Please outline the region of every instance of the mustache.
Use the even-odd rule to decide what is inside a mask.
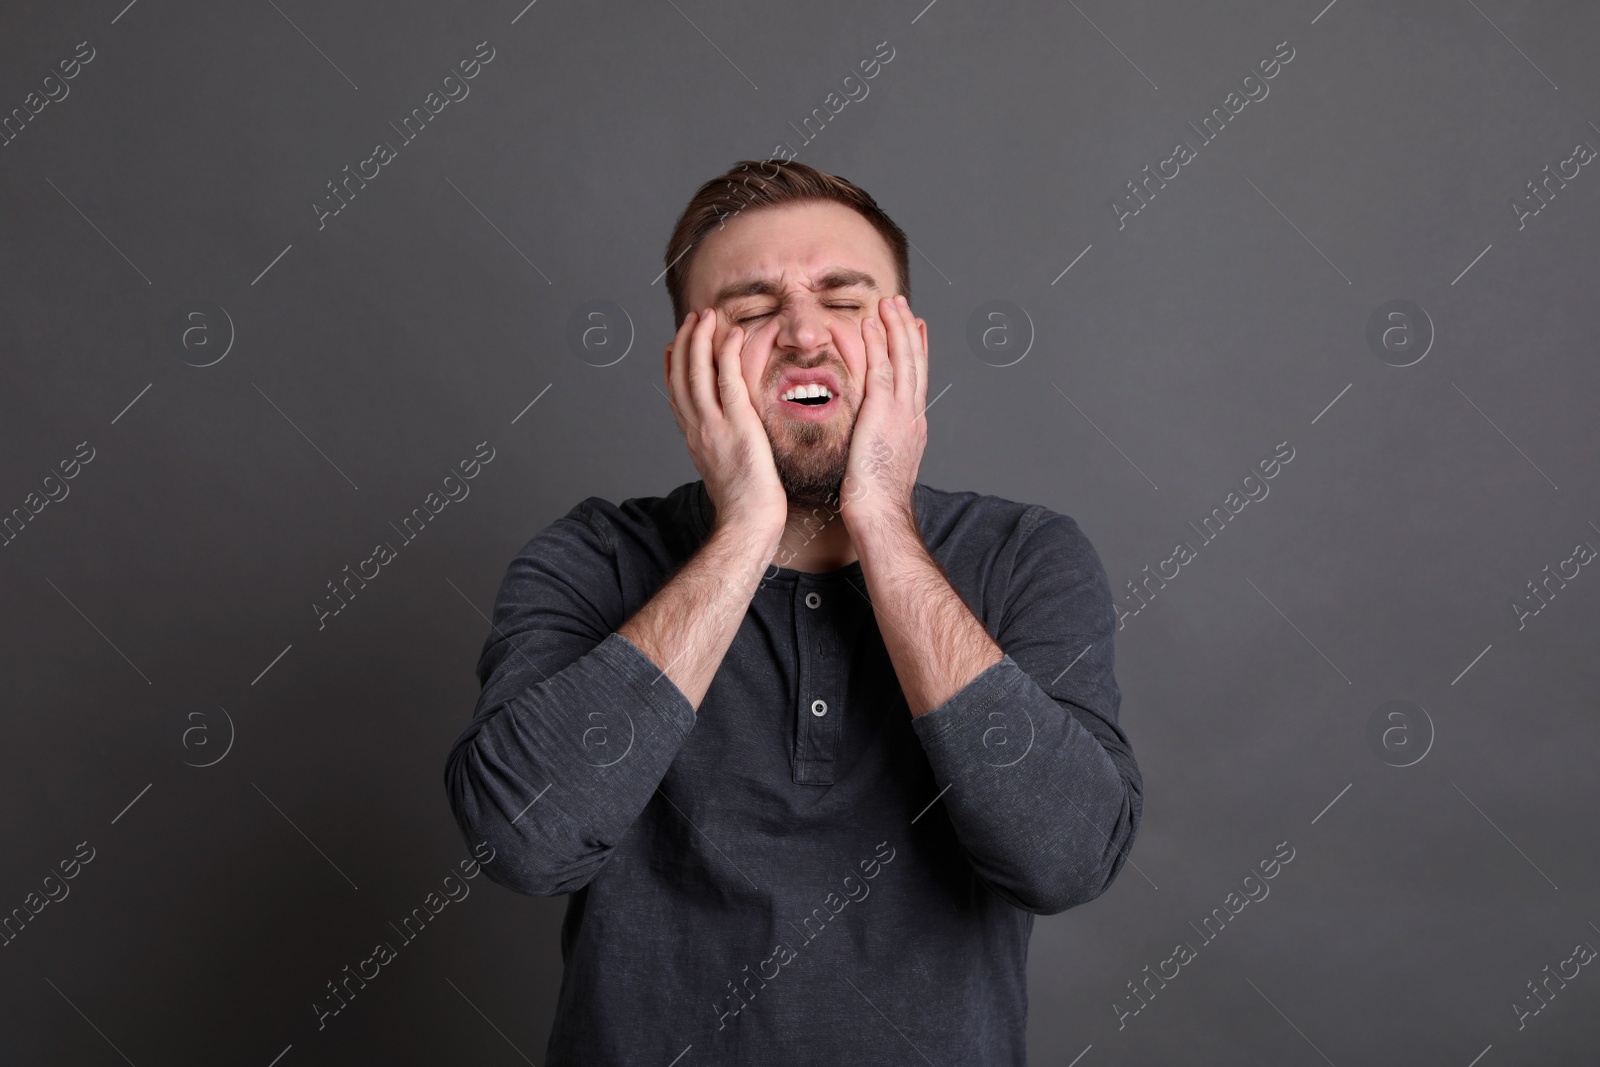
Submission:
[[[770,366],[767,371],[765,385],[769,388],[779,380],[787,371],[794,370],[808,371],[825,367],[834,371],[842,384],[849,384],[851,376],[845,363],[839,357],[825,357],[805,362],[797,361],[788,361]]]

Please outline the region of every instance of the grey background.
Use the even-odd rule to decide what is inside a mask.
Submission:
[[[1600,146],[1593,6],[1493,0],[1177,3],[710,4],[182,2],[11,4],[0,14],[0,112],[9,113],[83,40],[97,55],[0,155],[0,281],[4,321],[0,509],[9,514],[85,439],[96,456],[0,555],[4,597],[0,909],[16,908],[83,841],[96,855],[0,954],[0,1058],[17,1063],[541,1063],[559,978],[560,899],[521,898],[480,878],[321,1032],[308,1006],[468,855],[443,797],[442,761],[475,703],[473,668],[504,566],[527,538],[586,496],[656,495],[696,476],[658,390],[670,313],[658,273],[670,224],[700,181],[780,144],[871,191],[914,241],[913,307],[930,325],[935,401],[922,480],[1047,505],[1079,520],[1118,591],[1186,539],[1199,553],[1116,637],[1123,720],[1146,777],[1146,818],[1129,867],[1102,899],[1036,923],[1029,963],[1035,1063],[1516,1064],[1593,1062],[1600,1047],[1600,976],[1589,966],[1520,1031],[1512,1004],[1582,941],[1598,946],[1595,649],[1600,588],[1589,565],[1520,630],[1513,602],[1582,540],[1600,547],[1596,470],[1596,165],[1589,165],[1520,230],[1509,200],[1581,141]],[[322,231],[310,204],[484,40],[494,61]],[[312,604],[485,439],[497,457],[347,608],[319,631]],[[1368,317],[1395,298],[1422,306],[1435,334],[1425,359],[1396,368],[1366,343]],[[968,319],[993,299],[1025,310],[1033,345],[1014,366],[966,346]],[[568,317],[590,300],[610,300],[632,321],[633,347],[614,365],[567,341]],[[1210,145],[1189,130],[1283,40],[1296,56]],[[1190,529],[1283,441],[1296,455],[1211,545]],[[1212,944],[1192,928],[1285,840],[1296,857]],[[214,365],[169,340],[168,323],[201,300],[226,309],[233,345]],[[1199,156],[1119,231],[1110,201],[1182,138]],[[895,57],[808,145],[792,129],[885,40]],[[1186,938],[1199,956],[1120,1029],[1114,1002]],[[1424,708],[1390,750],[1369,743],[1369,720],[1392,699]],[[200,338],[221,345],[229,329],[213,311]]]

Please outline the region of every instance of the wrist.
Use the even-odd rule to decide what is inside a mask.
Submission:
[[[767,514],[731,513],[725,514],[719,513],[712,525],[709,542],[713,542],[728,551],[754,559],[758,557],[763,567],[777,550],[786,526],[787,513]]]
[[[864,501],[841,509],[841,513],[852,540],[861,554],[875,546],[912,540],[918,545],[924,544],[912,501],[894,502],[879,500],[871,502]]]

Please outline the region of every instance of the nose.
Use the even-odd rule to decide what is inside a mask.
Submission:
[[[793,351],[802,355],[809,355],[831,344],[832,338],[828,324],[828,312],[813,299],[806,297],[787,301],[777,316],[778,331],[774,341],[779,348]]]

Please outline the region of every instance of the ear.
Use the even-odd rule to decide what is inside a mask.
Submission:
[[[664,350],[664,379],[670,387],[670,366],[672,353],[674,345],[669,342]]]
[[[927,336],[927,329],[925,320],[918,318],[916,322],[920,335],[924,353],[928,353]]]

